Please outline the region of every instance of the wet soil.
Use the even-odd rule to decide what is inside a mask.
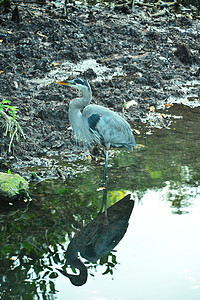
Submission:
[[[12,19],[12,9],[6,13],[0,14],[0,100],[9,99],[13,105],[18,107],[19,123],[24,132],[25,138],[14,142],[11,153],[8,153],[8,137],[3,137],[3,128],[0,128],[1,164],[0,169],[5,170],[9,168],[29,179],[33,170],[44,177],[51,176],[71,176],[71,171],[66,162],[85,155],[81,147],[77,145],[69,128],[68,115],[69,100],[76,96],[76,92],[56,84],[56,80],[83,77],[89,79],[93,92],[93,103],[97,103],[113,109],[123,115],[135,129],[139,128],[141,123],[146,123],[150,126],[169,127],[169,119],[161,114],[155,114],[159,108],[166,108],[183,98],[190,102],[191,106],[199,101],[200,51],[200,32],[199,21],[177,13],[169,11],[161,16],[156,16],[154,8],[136,6],[135,13],[108,8],[98,5],[90,7],[79,4],[69,6],[67,19],[63,14],[62,7],[51,2],[44,6],[29,4],[19,6],[20,19]],[[81,67],[83,61],[91,61],[97,64],[96,70],[91,63],[84,68]],[[128,102],[132,104],[126,109],[124,104]],[[149,113],[154,115],[149,121]]]

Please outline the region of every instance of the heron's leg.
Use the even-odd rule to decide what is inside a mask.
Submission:
[[[103,203],[105,215],[107,218],[107,176],[108,160],[108,151],[106,148],[105,153],[105,159],[104,174],[103,183],[104,187],[103,194]]]
[[[108,150],[105,150],[105,160],[104,173],[103,184],[106,189],[107,187],[107,175],[108,161]]]
[[[107,176],[108,160],[108,151],[110,147],[110,144],[107,144],[105,148],[105,164],[104,169],[103,186],[104,187],[103,194],[103,199],[102,206],[100,211],[101,213],[104,207],[105,213],[106,218],[107,216]]]

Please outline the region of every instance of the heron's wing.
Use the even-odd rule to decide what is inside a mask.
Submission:
[[[101,135],[99,133],[97,127],[97,125],[102,115],[98,114],[99,113],[95,113],[91,115],[90,115],[87,120],[88,120],[89,128],[90,131],[92,135],[93,139],[96,143],[101,144],[99,145],[103,144],[103,139]]]
[[[95,114],[93,114],[88,117],[88,121],[89,127],[90,129],[95,130],[96,128],[96,126],[98,122],[100,119],[101,115],[97,113]]]
[[[113,112],[108,114],[103,114],[96,126],[96,128],[101,136],[103,137],[104,143],[105,144],[109,144],[113,146],[120,147],[124,146],[128,148],[135,147],[136,145],[134,137],[130,126],[128,122],[116,113]]]
[[[83,112],[83,116],[87,119],[89,124],[90,130],[96,137],[94,138],[95,142],[97,137],[98,140],[97,143],[105,145],[110,144],[110,145],[119,147],[124,146],[128,148],[136,147],[136,143],[130,126],[128,122],[119,115],[112,111],[107,108],[97,105],[88,105]]]

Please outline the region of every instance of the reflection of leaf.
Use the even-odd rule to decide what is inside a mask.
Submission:
[[[49,276],[49,278],[57,278],[58,276],[59,275],[55,272],[52,272]]]
[[[146,170],[150,175],[152,179],[157,179],[162,178],[163,174],[162,175],[162,171],[158,170],[151,170],[156,167],[154,166],[146,166]]]
[[[110,273],[110,269],[111,268],[107,267],[106,271],[102,273],[102,275],[106,275],[106,274]]]
[[[47,288],[46,287],[46,281],[44,280],[42,280],[39,282],[40,288],[41,291],[45,292]]]
[[[110,262],[108,262],[108,266],[110,267],[114,267],[114,264]]]
[[[112,261],[115,265],[117,263],[116,258],[116,256],[112,254]]]
[[[43,278],[44,278],[51,272],[47,271],[46,271],[42,277]]]
[[[77,274],[77,272],[76,268],[71,267],[73,268],[70,269],[74,272],[73,273]]]
[[[116,190],[114,191],[108,191],[108,200],[110,203],[108,204],[112,205],[121,199],[127,194],[127,190]]]
[[[56,253],[53,257],[53,259],[56,264],[60,263],[60,258],[58,253]]]
[[[102,257],[100,260],[100,265],[104,265],[106,262],[107,264],[108,258],[107,254],[106,256]]]
[[[55,293],[55,283],[52,281],[49,282],[50,290],[52,293]]]
[[[149,171],[150,174],[152,179],[155,179],[162,178],[162,172],[160,171]]]

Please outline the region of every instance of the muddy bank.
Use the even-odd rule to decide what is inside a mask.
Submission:
[[[74,173],[67,165],[67,161],[86,157],[80,146],[76,145],[68,123],[68,110],[69,100],[76,96],[76,92],[55,84],[56,80],[78,77],[84,77],[89,80],[93,91],[93,102],[106,106],[122,114],[131,123],[133,128],[140,128],[140,124],[145,122],[150,126],[166,127],[170,125],[169,118],[163,118],[161,114],[156,114],[159,108],[168,108],[170,104],[182,101],[191,106],[197,106],[199,101],[200,49],[200,30],[199,21],[182,15],[170,12],[158,17],[152,17],[153,12],[147,7],[136,6],[134,14],[125,14],[119,11],[99,6],[85,7],[78,4],[69,8],[69,19],[63,18],[62,7],[53,5],[41,6],[28,4],[19,6],[21,20],[19,24],[11,21],[11,13],[0,14],[0,48],[0,90],[1,100],[6,99],[12,100],[12,105],[18,106],[19,123],[24,132],[25,138],[14,142],[11,153],[8,153],[8,137],[3,137],[3,128],[0,129],[1,167],[2,171],[10,168],[12,172],[18,172],[30,180],[32,170],[37,172],[38,168],[44,168],[38,174],[44,176],[70,176]],[[128,102],[132,104],[126,110],[124,104]],[[153,114],[149,121],[149,113]]]

